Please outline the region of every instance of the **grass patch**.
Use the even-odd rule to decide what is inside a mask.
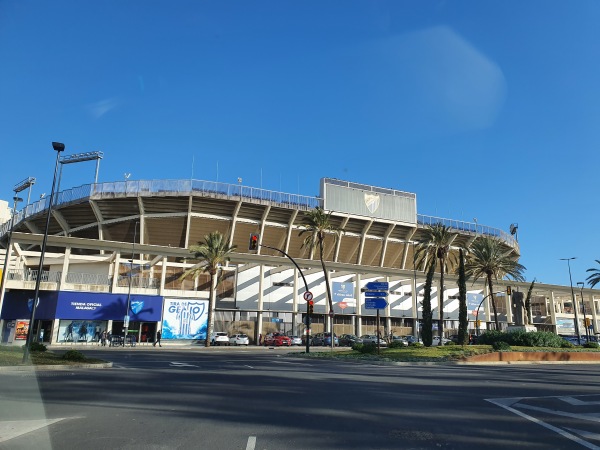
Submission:
[[[62,353],[55,353],[51,351],[47,351],[45,352],[31,352],[30,355],[31,361],[33,365],[75,365],[83,363],[103,363],[107,361],[97,359],[87,358],[82,361],[70,361],[62,359]],[[22,365],[23,349],[21,346],[0,346],[0,366],[17,366]]]

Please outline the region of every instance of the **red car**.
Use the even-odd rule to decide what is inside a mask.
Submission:
[[[264,342],[264,346],[291,346],[291,340],[288,336],[278,333],[272,333],[274,334],[269,334],[265,337]]]

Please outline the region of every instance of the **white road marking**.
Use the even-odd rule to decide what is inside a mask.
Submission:
[[[170,362],[170,365],[176,367],[199,367],[196,365],[194,365],[182,362]]]
[[[557,398],[571,405],[575,406],[596,405],[600,405],[600,401],[584,401],[577,399],[573,397],[559,397]]]
[[[533,422],[557,433],[566,438],[576,442],[585,447],[594,450],[600,450],[600,447],[599,447],[584,440],[573,434],[567,432],[562,429],[553,426],[513,408],[509,405],[515,404],[524,398],[514,398],[512,399],[485,399],[485,400],[509,411],[517,415]]]
[[[256,441],[256,437],[254,436],[249,436],[246,448],[246,450],[253,450],[255,449]]]
[[[600,418],[594,413],[589,414],[587,413],[580,413],[580,414],[561,411],[555,410],[523,404],[518,403],[514,405],[524,409],[542,412],[554,415],[565,417],[569,417],[577,419],[591,421],[596,422],[600,422]]]
[[[577,430],[579,429],[569,428],[565,427],[566,429],[578,434],[583,437],[587,439],[600,440],[600,434],[596,433],[592,433],[584,430]]]
[[[58,418],[56,419],[21,420],[9,421],[0,421],[0,442],[4,442],[22,435],[48,426],[55,423],[67,419],[65,418]]]
[[[251,368],[249,369],[254,369],[254,367],[249,365],[243,365],[246,367]]]

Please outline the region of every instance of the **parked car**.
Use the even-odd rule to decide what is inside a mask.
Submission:
[[[409,344],[407,340],[404,337],[400,336],[393,335],[390,343],[396,343],[400,344],[404,346],[408,346]]]
[[[418,344],[423,344],[423,342],[421,339],[417,339],[415,336],[409,335],[404,335],[406,336],[401,336],[408,342],[409,346],[411,344],[420,343]]]
[[[382,346],[387,346],[387,342],[382,338],[379,338],[375,335],[364,335],[360,337],[360,338],[364,344],[377,344],[377,343],[379,339],[379,345]]]
[[[264,346],[291,346],[291,339],[287,336],[280,333],[273,333],[267,335],[264,339]]]
[[[433,339],[432,346],[436,346],[440,345],[440,337],[438,336],[434,336]],[[451,340],[446,338],[442,338],[441,343],[441,345],[446,345],[446,343],[451,342]]]
[[[226,332],[216,332],[211,334],[211,345],[229,345],[229,338]]]
[[[297,336],[290,336],[292,346],[296,345],[300,346],[303,345],[303,340],[301,337]]]
[[[311,344],[314,346],[331,346],[331,333],[317,333],[312,337]],[[335,346],[339,346],[339,341],[338,337],[334,333],[334,344]]]
[[[339,345],[341,346],[345,346],[350,347],[358,343],[362,343],[362,340],[358,337],[354,335],[350,334],[344,334],[339,337]]]
[[[249,344],[249,337],[245,334],[235,334],[229,338],[229,344],[232,345],[244,345],[248,346]]]

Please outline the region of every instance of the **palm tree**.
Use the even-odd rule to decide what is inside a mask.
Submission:
[[[194,258],[201,261],[184,272],[180,279],[183,279],[189,276],[196,276],[201,273],[208,273],[210,276],[210,286],[208,319],[205,346],[210,348],[210,337],[213,332],[214,322],[214,313],[216,298],[216,290],[220,277],[221,269],[224,264],[229,261],[232,253],[237,247],[228,245],[229,239],[216,230],[204,236],[204,241],[200,242],[196,245],[189,248],[190,252],[194,253]]]
[[[304,218],[303,228],[298,235],[306,234],[302,247],[308,247],[311,251],[318,247],[321,264],[325,279],[327,296],[330,312],[333,313],[333,306],[331,290],[329,279],[329,274],[326,268],[324,260],[324,255],[325,239],[327,235],[333,236],[334,240],[333,245],[337,242],[343,232],[332,224],[331,219],[331,213],[326,213],[321,207],[316,207],[315,209],[307,212]],[[333,320],[332,316],[331,344],[334,348]]]
[[[424,286],[424,296],[422,306],[422,314],[423,318],[421,334],[423,343],[426,347],[430,347],[432,344],[432,320],[431,297],[431,291],[435,269],[435,263],[429,265]]]
[[[452,233],[452,229],[440,223],[426,227],[424,235],[418,242],[415,257],[419,268],[424,269],[431,264],[435,265],[439,260],[440,268],[439,307],[439,323],[438,332],[441,344],[443,336],[444,310],[444,274],[448,272],[448,268],[449,262],[455,263],[455,257],[450,252],[450,247],[452,242],[455,238],[456,234]]]
[[[600,269],[592,268],[586,270],[592,274],[585,280],[588,282],[589,286],[593,288],[596,284],[600,283]],[[595,259],[596,263],[600,264],[600,260],[596,260]]]
[[[468,322],[467,299],[466,274],[465,273],[465,259],[462,247],[459,251],[458,283],[459,293],[459,323],[458,338],[459,344],[463,345],[467,344],[469,339],[468,332]]]
[[[481,236],[471,245],[465,266],[466,276],[476,281],[482,277],[486,278],[490,295],[492,299],[493,310],[496,330],[500,330],[499,325],[493,287],[493,279],[498,280],[508,276],[516,281],[524,281],[523,272],[526,269],[511,255],[511,251],[506,249],[499,239],[489,236]]]

